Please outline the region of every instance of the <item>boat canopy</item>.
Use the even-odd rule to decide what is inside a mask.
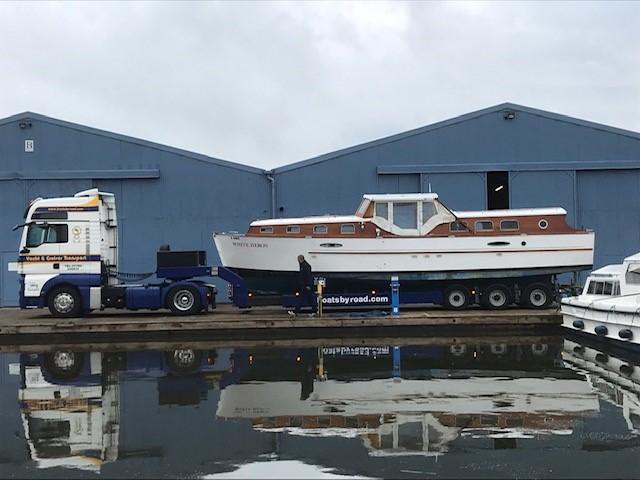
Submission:
[[[456,216],[438,200],[438,195],[434,193],[412,193],[410,194],[367,194],[363,196],[363,201],[356,212],[356,216],[370,218],[379,228],[400,236],[409,236],[424,235],[440,224],[456,221]]]

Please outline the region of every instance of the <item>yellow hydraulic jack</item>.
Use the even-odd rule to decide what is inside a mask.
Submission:
[[[315,279],[317,298],[317,307],[318,317],[323,317],[323,301],[322,303],[323,295],[323,291],[326,284],[326,279],[322,277],[318,277]]]

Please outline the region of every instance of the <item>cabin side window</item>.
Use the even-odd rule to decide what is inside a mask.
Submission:
[[[625,279],[628,284],[636,284],[634,285],[640,284],[640,264],[630,264],[625,275]]]
[[[68,243],[68,225],[64,224],[55,224],[43,225],[31,224],[28,229],[26,243],[26,247],[34,248],[46,243]]]
[[[454,221],[449,224],[449,228],[450,232],[455,232],[468,231],[468,227],[467,226],[464,222],[460,221]]]
[[[425,224],[433,217],[437,214],[437,210],[435,204],[432,202],[422,202],[422,223]]]
[[[315,225],[313,228],[313,233],[316,234],[327,234],[328,230],[327,226],[325,225]]]
[[[300,227],[296,225],[291,225],[286,227],[286,233],[289,234],[299,234],[300,232]]]
[[[519,230],[519,222],[516,220],[502,220],[500,224],[500,230],[505,231],[515,231]]]
[[[378,217],[388,220],[389,218],[388,211],[389,211],[388,207],[388,203],[384,202],[385,203],[376,202],[375,205],[375,216]]]
[[[340,228],[340,233],[343,234],[355,234],[355,226],[352,224],[342,224]]]
[[[477,221],[475,224],[475,230],[478,231],[492,231],[493,229],[493,222],[491,221]]]
[[[265,227],[260,227],[260,233],[263,234],[272,234],[273,232],[273,226],[263,226]]]
[[[400,202],[398,203],[394,203],[393,208],[393,222],[396,227],[403,229],[417,229],[417,203],[413,202]]]

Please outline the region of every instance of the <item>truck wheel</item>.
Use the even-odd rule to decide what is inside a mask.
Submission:
[[[45,367],[50,374],[57,380],[67,380],[75,378],[79,375],[84,363],[84,353],[62,350],[47,354],[45,355]]]
[[[481,299],[483,306],[490,309],[504,309],[512,303],[513,296],[507,286],[500,284],[489,285],[483,292]]]
[[[551,291],[549,287],[540,283],[536,283],[528,286],[524,289],[521,303],[525,306],[535,309],[540,309],[548,307],[551,302]]]
[[[165,356],[167,363],[172,371],[175,373],[181,374],[192,373],[196,371],[201,363],[202,357],[202,352],[188,348],[179,348],[174,350],[166,352]]]
[[[200,311],[201,307],[200,294],[198,290],[194,287],[188,285],[177,287],[171,290],[168,296],[168,305],[173,314],[178,315],[193,315]]]
[[[459,310],[463,309],[467,307],[470,301],[470,293],[468,289],[464,286],[460,285],[453,285],[445,290],[444,295],[444,304],[446,308],[450,309]]]
[[[79,293],[74,287],[68,286],[61,286],[53,289],[51,293],[48,296],[48,307],[52,315],[56,317],[77,317],[81,309],[81,301]]]

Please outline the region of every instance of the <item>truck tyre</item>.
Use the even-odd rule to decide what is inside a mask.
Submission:
[[[469,289],[462,285],[454,285],[447,288],[444,292],[444,296],[443,298],[445,307],[449,309],[457,310],[461,310],[465,308],[469,305],[470,299],[470,293]]]
[[[536,283],[529,285],[524,289],[521,302],[524,306],[535,309],[540,309],[548,307],[552,300],[551,290],[547,285],[539,283]]]
[[[64,350],[60,350],[45,355],[44,366],[55,380],[69,380],[77,377],[80,373],[84,364],[84,354],[81,352],[76,352]]]
[[[195,287],[188,285],[184,285],[173,288],[168,295],[168,306],[172,313],[176,315],[193,315],[199,312],[201,308],[200,292]]]
[[[194,350],[189,348],[179,348],[171,351],[165,352],[165,358],[170,369],[173,373],[180,374],[185,374],[197,372],[202,360],[202,352],[198,350]]]
[[[48,294],[48,307],[51,313],[55,317],[74,317],[78,316],[81,310],[81,299],[79,293],[76,288],[64,285],[55,288]]]
[[[503,309],[510,305],[513,301],[513,295],[507,286],[502,284],[494,284],[489,286],[482,292],[481,300],[483,307],[491,309]]]

